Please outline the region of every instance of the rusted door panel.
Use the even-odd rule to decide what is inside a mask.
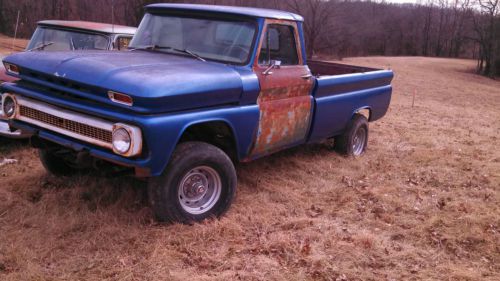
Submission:
[[[312,102],[310,97],[306,96],[299,96],[301,97],[274,100],[260,104],[260,121],[258,134],[253,153],[255,156],[268,154],[294,143],[302,141],[305,137],[309,129],[310,123]]]
[[[295,39],[297,46],[299,61],[299,65],[287,66],[282,66],[281,68],[272,70],[272,74],[268,75],[262,74],[268,66],[264,66],[258,65],[258,55],[253,69],[259,78],[261,90],[258,100],[260,111],[260,116],[259,127],[255,143],[249,157],[256,157],[265,155],[274,152],[305,140],[310,127],[312,111],[312,102],[311,93],[313,85],[313,79],[304,79],[303,76],[311,74],[309,68],[303,64],[299,38],[295,22],[290,22],[267,20],[265,24],[287,24],[295,27]],[[262,39],[260,45],[262,47]]]

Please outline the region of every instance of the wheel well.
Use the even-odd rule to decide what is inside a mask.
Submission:
[[[355,112],[356,114],[360,114],[366,117],[369,122],[371,117],[371,112],[370,108],[362,108],[364,109],[360,109]]]
[[[210,122],[192,125],[185,130],[179,142],[180,143],[190,141],[199,141],[208,143],[213,145],[219,148],[225,152],[235,163],[238,159],[235,137],[232,130],[227,123],[220,121],[213,121],[215,122]]]

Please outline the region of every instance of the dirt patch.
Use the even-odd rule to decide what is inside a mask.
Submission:
[[[331,151],[329,144],[303,146],[238,167],[239,182],[236,202],[224,218],[192,226],[177,225],[163,226],[155,223],[147,206],[143,183],[129,180],[82,177],[64,179],[47,176],[37,159],[37,153],[23,144],[1,144],[0,157],[15,158],[19,162],[0,167],[0,280],[186,280],[498,280],[500,276],[500,199],[500,82],[477,76],[467,71],[476,63],[468,60],[369,57],[346,59],[347,63],[390,68],[395,70],[394,93],[390,110],[385,118],[370,125],[369,150],[359,159],[344,158]]]

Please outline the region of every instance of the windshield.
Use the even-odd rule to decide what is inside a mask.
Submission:
[[[213,60],[236,64],[243,64],[248,61],[252,48],[256,27],[255,23],[244,21],[234,21],[219,19],[213,19],[168,15],[162,15],[146,14],[139,27],[129,47],[133,49],[148,48],[156,51],[177,54],[187,53],[182,51],[188,51],[204,59]]]
[[[65,30],[42,27],[38,27],[32,37],[26,50],[55,51],[82,50],[109,50],[109,38],[104,35]]]

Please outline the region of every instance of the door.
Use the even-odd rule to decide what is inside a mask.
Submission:
[[[253,69],[258,76],[261,88],[257,103],[260,109],[260,118],[256,141],[250,154],[251,158],[265,155],[305,141],[312,118],[312,98],[311,93],[313,85],[312,75],[308,67],[304,65],[300,45],[299,36],[296,23],[277,20],[266,20],[266,26],[259,44],[259,49]],[[273,61],[276,67],[271,68]]]

